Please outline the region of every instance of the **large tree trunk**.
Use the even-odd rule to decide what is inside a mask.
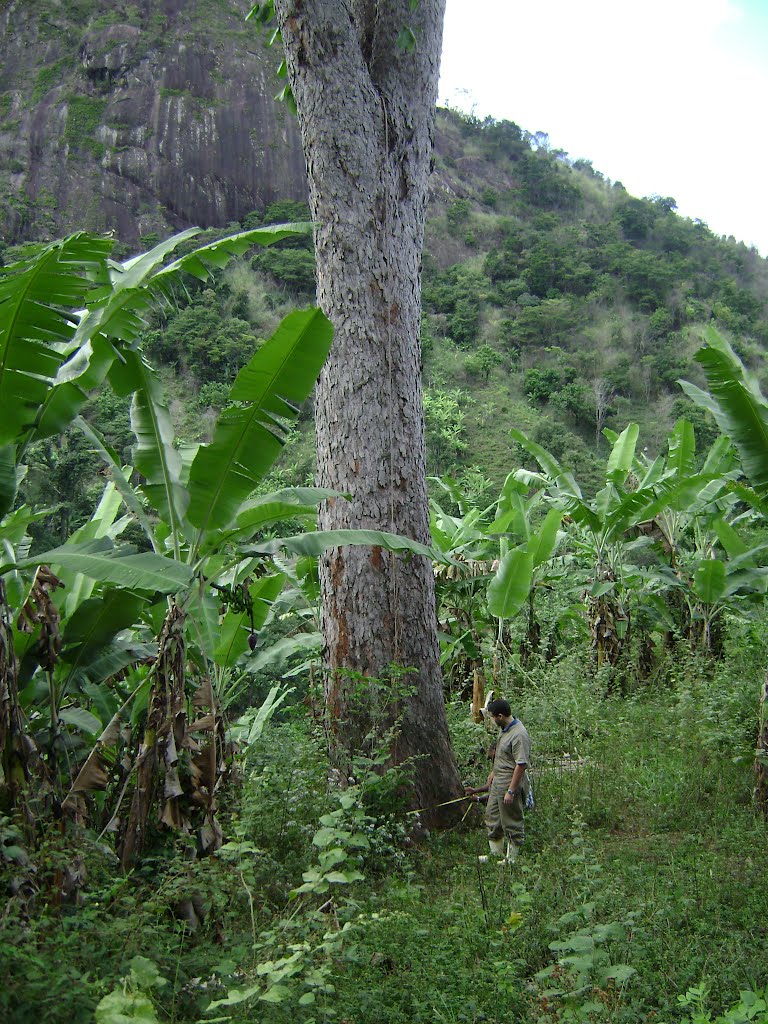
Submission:
[[[429,542],[420,364],[420,269],[444,8],[444,0],[421,0],[413,11],[408,0],[342,2],[338,0],[277,0],[276,4],[308,169],[311,211],[316,224],[318,301],[335,328],[334,346],[318,385],[316,403],[318,484],[350,494],[352,499],[331,501],[321,510],[322,529],[372,528],[401,533],[422,542]],[[440,675],[432,567],[426,558],[400,558],[378,548],[338,548],[327,553],[321,564],[327,675],[326,692],[333,755],[343,760],[344,751],[360,748],[372,725],[387,725],[402,709],[404,718],[392,757],[398,762],[416,755],[415,797],[424,808],[460,793],[460,784],[447,733]],[[373,677],[384,677],[391,663],[413,669],[414,696],[385,710],[352,704],[349,696],[357,684],[347,670]],[[410,27],[418,40],[411,52],[398,45],[398,36]]]

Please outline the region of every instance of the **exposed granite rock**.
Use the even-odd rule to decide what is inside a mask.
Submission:
[[[217,0],[185,5],[178,0],[146,0],[138,5],[95,3],[84,0],[41,0],[35,3],[10,2],[0,13],[0,234],[8,243],[24,238],[50,238],[75,229],[110,230],[130,245],[154,231],[161,236],[191,225],[222,226],[279,198],[304,198],[307,189],[297,126],[287,110],[272,99],[279,86],[274,73],[281,54],[270,49],[244,19],[250,4]]]

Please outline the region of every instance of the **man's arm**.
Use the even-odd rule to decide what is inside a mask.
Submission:
[[[474,795],[480,793],[484,793],[489,791],[493,780],[493,770],[489,774],[485,785],[481,787],[465,787],[465,794],[470,795]]]
[[[522,785],[527,767],[525,763],[517,763],[506,794],[504,796],[504,803],[508,805],[512,803],[519,790]]]

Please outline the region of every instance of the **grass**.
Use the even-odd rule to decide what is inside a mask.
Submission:
[[[244,1003],[218,1009],[236,1024],[257,1018],[265,1024],[332,1020],[352,1024],[435,1024],[463,1022],[542,1024],[571,1021],[672,1022],[684,1019],[677,997],[704,981],[711,987],[706,1004],[716,1013],[735,1003],[741,990],[766,986],[765,948],[768,917],[768,827],[751,805],[751,757],[762,646],[758,631],[738,629],[723,663],[702,662],[683,651],[672,652],[664,682],[619,698],[606,673],[593,674],[582,650],[533,671],[504,690],[534,738],[536,809],[527,816],[527,843],[514,868],[477,864],[486,844],[479,813],[470,813],[463,826],[403,849],[401,828],[385,818],[370,835],[373,850],[363,865],[365,880],[336,890],[332,914],[315,912],[326,894],[293,900],[287,895],[318,856],[311,837],[338,798],[326,782],[322,738],[309,729],[302,714],[272,729],[244,765],[241,786],[231,794],[225,837],[242,844],[213,859],[190,861],[183,845],[158,851],[127,879],[116,875],[108,853],[83,837],[50,835],[37,851],[34,899],[17,895],[7,903],[0,931],[7,972],[0,1007],[21,1024],[32,1020],[90,1022],[97,1000],[115,987],[132,957],[142,955],[154,961],[170,984],[156,991],[157,1020],[179,1024],[206,1019],[207,1002],[246,980],[265,976],[289,949],[315,960],[294,978],[295,992],[274,1003]],[[487,771],[484,730],[469,721],[465,705],[449,707],[454,743],[466,781],[478,781]],[[58,877],[77,852],[89,867],[81,906],[66,906],[54,896]],[[194,932],[183,924],[183,906],[194,897],[206,912]],[[318,964],[331,971],[332,988],[306,989]],[[324,932],[340,944],[330,954],[316,953]],[[317,999],[305,1008],[296,1004],[301,991]],[[353,925],[346,937],[336,931],[347,921]]]

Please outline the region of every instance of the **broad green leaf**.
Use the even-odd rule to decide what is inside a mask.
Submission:
[[[616,586],[615,581],[598,581],[593,583],[589,591],[591,597],[596,599],[614,590]]]
[[[0,520],[12,508],[17,494],[18,484],[16,461],[16,446],[9,444],[0,447]]]
[[[697,567],[692,584],[694,592],[700,600],[709,605],[715,604],[724,595],[726,587],[726,569],[724,563],[717,559],[709,559],[704,561]]]
[[[267,246],[290,236],[311,233],[312,225],[306,221],[259,227],[230,235],[213,242],[179,258],[161,269],[152,279],[153,288],[166,290],[168,285],[178,281],[183,273],[189,273],[203,281],[209,280],[215,270],[225,268],[234,257],[242,255],[255,245]]]
[[[45,402],[62,363],[69,353],[79,319],[79,313],[94,282],[88,279],[103,273],[113,242],[80,233],[50,244],[27,259],[0,269],[0,446],[16,443],[30,433]]]
[[[230,1006],[237,1005],[252,998],[260,992],[262,987],[260,983],[251,985],[229,989],[226,998],[210,1002],[206,1009],[206,1013],[221,1006]]]
[[[735,458],[730,438],[721,434],[712,445],[707,455],[701,470],[702,475],[726,474],[734,468]]]
[[[102,722],[94,715],[83,708],[73,706],[60,709],[59,716],[61,720],[79,731],[95,736],[97,736],[101,733],[103,726]]]
[[[90,598],[81,604],[67,621],[62,635],[63,657],[68,657],[67,653],[82,648],[90,655],[98,648],[104,645],[118,632],[136,623],[145,602],[144,597],[119,590],[108,590],[103,596]]]
[[[200,448],[191,467],[189,482],[190,500],[187,519],[204,534],[209,529],[232,526],[238,508],[269,470],[280,451],[286,435],[286,423],[297,416],[298,408],[310,393],[330,349],[332,334],[331,324],[318,309],[294,312],[284,319],[273,336],[258,350],[237,376],[229,396],[234,405],[224,409],[219,417],[211,444]]]
[[[606,980],[611,979],[615,981],[618,985],[622,985],[638,972],[633,966],[622,964],[614,964],[600,972],[602,978]]]
[[[149,997],[140,992],[125,991],[123,987],[119,987],[102,998],[95,1008],[94,1013],[95,1024],[158,1024],[158,1019],[152,1002]]]
[[[231,667],[246,650],[248,646],[248,638],[252,623],[254,629],[258,631],[264,623],[272,604],[280,592],[285,582],[285,577],[281,572],[273,575],[261,577],[251,584],[249,591],[250,598],[253,603],[252,616],[247,612],[229,611],[225,614],[221,626],[219,640],[213,653],[213,660],[222,667]]]
[[[739,555],[743,555],[748,551],[748,547],[741,539],[736,531],[721,516],[713,520],[712,525],[724,551],[729,558],[733,558]]]
[[[607,464],[606,479],[618,484],[622,484],[632,468],[639,431],[639,425],[631,422],[618,437],[613,445]]]
[[[589,507],[586,502],[579,500],[572,500],[567,503],[565,511],[577,524],[584,526],[596,536],[599,535],[603,528],[603,519]]]
[[[679,418],[668,438],[668,446],[669,450],[668,465],[678,476],[689,476],[693,471],[695,455],[695,437],[693,425],[684,418]]]
[[[286,637],[271,644],[263,650],[258,651],[248,659],[245,667],[248,672],[254,674],[268,670],[273,673],[282,673],[289,660],[296,655],[307,656],[319,653],[322,646],[322,634],[315,632],[310,633],[300,633],[291,637]]]
[[[143,597],[121,590],[110,590],[102,597],[91,598],[81,603],[66,623],[62,638],[61,668],[66,674],[63,685],[65,693],[72,681],[82,675],[93,679],[92,666],[97,657],[119,632],[137,623],[145,601]],[[124,657],[110,660],[124,668]]]
[[[108,482],[103,491],[99,503],[90,520],[74,532],[67,540],[67,544],[80,544],[109,537],[110,529],[114,523],[121,504],[120,496],[112,483]],[[73,615],[79,604],[91,597],[94,587],[93,580],[78,572],[65,571],[62,575],[62,581],[65,585],[64,613],[68,616]]]
[[[291,992],[290,988],[284,985],[276,984],[271,986],[268,990],[259,996],[259,1001],[271,1003],[280,1003],[290,996]]]
[[[246,501],[237,512],[236,525],[230,530],[220,532],[210,531],[205,542],[202,546],[202,551],[220,548],[223,541],[247,542],[254,534],[281,521],[305,518],[316,519],[319,503],[329,498],[344,498],[340,492],[326,489],[306,487],[307,488],[289,488]]]
[[[491,614],[499,618],[512,618],[527,602],[531,586],[533,569],[533,555],[525,548],[516,548],[505,555],[494,578],[490,582],[487,595],[488,607]]]
[[[608,542],[619,540],[628,529],[649,518],[658,501],[656,494],[652,488],[646,491],[637,491],[631,492],[621,499],[605,518],[605,537]]]
[[[138,352],[127,352],[122,361],[114,366],[110,374],[110,380],[115,391],[122,395],[133,394],[131,409],[131,425],[137,440],[133,453],[134,467],[144,478],[142,489],[152,506],[168,526],[172,538],[180,538],[182,531],[182,519],[189,501],[188,492],[181,482],[181,459],[174,446],[174,432],[169,413],[164,400],[161,383],[156,373],[143,359]]]
[[[727,343],[715,330],[709,330],[706,336],[707,346],[699,350],[695,357],[704,369],[711,393],[704,392],[685,382],[680,382],[687,395],[712,413],[722,433],[730,437],[738,451],[745,474],[754,488],[760,493],[768,489],[768,404],[754,378],[748,374],[740,360]]]
[[[113,241],[86,236],[72,236],[81,243],[75,254],[80,261],[79,269],[91,269],[92,275],[101,277],[102,286],[74,305],[77,313],[67,332],[72,338],[72,325],[78,324],[71,343],[57,360],[57,367],[65,354],[68,358],[56,375],[55,385],[38,411],[35,437],[44,437],[58,432],[77,415],[91,390],[101,383],[116,360],[121,360],[137,342],[146,326],[148,312],[161,301],[174,302],[174,289],[182,285],[185,274],[190,273],[203,280],[255,244],[265,245],[309,228],[306,224],[285,224],[238,233],[207,244],[167,265],[163,262],[179,245],[198,234],[201,229],[191,228],[161,242],[151,250],[123,263],[110,262],[107,276],[105,257],[113,245]],[[87,246],[96,251],[89,256]],[[73,244],[69,239],[60,245]]]
[[[213,591],[198,579],[192,588],[185,608],[188,617],[189,631],[188,635],[196,642],[205,658],[212,660],[220,638],[219,610],[220,600]]]
[[[88,694],[96,704],[97,700],[91,687],[95,687],[141,661],[145,661],[155,655],[157,650],[156,645],[144,644],[131,639],[116,638],[110,643],[96,652],[90,659],[80,662],[79,671],[71,677],[83,692]],[[114,707],[104,720],[108,719],[115,709]]]
[[[7,515],[0,523],[0,544],[9,545],[13,548],[21,544],[26,535],[28,528],[32,523],[41,521],[49,516],[53,510],[48,508],[32,510],[29,506],[23,505]]]
[[[546,475],[552,480],[565,495],[581,499],[581,492],[572,474],[564,470],[553,456],[541,446],[527,437],[524,433],[513,428],[509,433],[524,449],[536,459]]]
[[[533,559],[533,568],[537,567],[550,559],[557,545],[558,533],[563,515],[563,511],[559,509],[550,509],[541,525],[529,544]]]
[[[31,567],[38,564],[49,564],[81,572],[98,582],[111,584],[133,590],[173,593],[186,589],[192,578],[192,570],[186,565],[153,553],[129,554],[124,555],[114,551],[110,545],[97,541],[90,544],[78,545],[67,544],[26,559],[19,563],[19,567]]]
[[[75,424],[88,439],[109,468],[112,481],[123,500],[127,508],[143,528],[154,549],[158,550],[153,531],[146,514],[140,497],[128,480],[132,467],[123,467],[118,459],[114,450],[106,444],[104,437],[90,424],[81,417],[76,417]]]
[[[276,712],[295,689],[278,685],[271,688],[267,696],[260,707],[248,715],[243,717],[243,723],[246,727],[244,739],[248,745],[252,745],[260,739],[267,724]]]
[[[128,965],[133,979],[138,986],[143,989],[147,989],[155,987],[164,987],[167,983],[166,979],[162,977],[155,963],[151,960],[143,956],[137,955],[130,960]]]
[[[659,455],[647,468],[638,485],[638,489],[645,489],[653,486],[658,483],[665,469],[665,459]]]

